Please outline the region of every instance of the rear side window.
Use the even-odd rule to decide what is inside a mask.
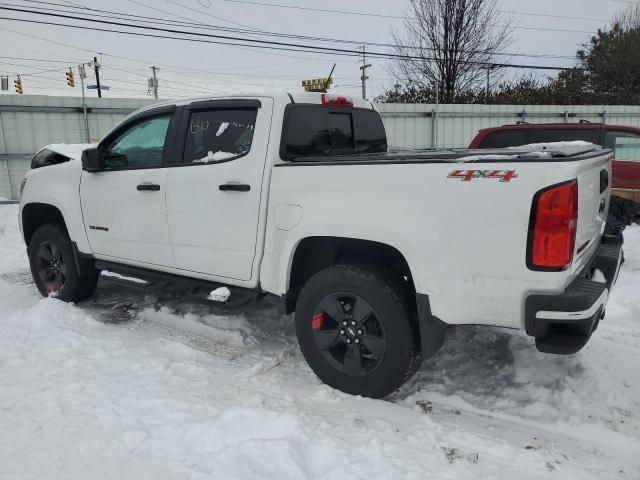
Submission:
[[[300,157],[338,155],[358,153],[378,153],[387,151],[387,142],[383,124],[378,113],[372,110],[360,109],[334,109],[322,106],[296,105],[288,109],[283,137],[281,156],[286,160],[290,160]]]
[[[239,157],[248,154],[251,148],[257,115],[257,109],[214,109],[210,110],[196,111],[191,112],[185,144],[183,163],[204,163],[217,162]]]
[[[600,144],[600,131],[597,129],[590,129],[586,128],[580,129],[566,129],[542,129],[537,132],[537,142],[546,143],[552,142],[573,141],[584,141],[596,144]]]
[[[487,135],[480,145],[480,148],[484,149],[491,148],[499,148],[519,146],[530,143],[528,132],[524,129],[510,129],[508,130],[503,130],[494,132]]]

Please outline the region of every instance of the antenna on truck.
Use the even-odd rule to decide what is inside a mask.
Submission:
[[[332,82],[332,76],[336,66],[336,63],[334,63],[329,75],[325,82],[324,88],[324,92],[326,93],[329,86]]]

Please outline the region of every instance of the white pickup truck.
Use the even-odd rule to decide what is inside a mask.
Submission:
[[[543,145],[501,150],[389,152],[382,120],[370,102],[327,94],[299,93],[231,96],[156,104],[133,113],[95,145],[50,145],[36,154],[23,184],[20,220],[35,283],[43,295],[54,295],[65,301],[82,301],[94,292],[101,269],[141,278],[191,284],[206,292],[226,286],[232,294],[226,303],[240,305],[248,298],[277,297],[287,314],[295,311],[296,330],[302,352],[319,379],[345,392],[383,398],[404,383],[442,344],[448,325],[479,324],[525,330],[542,352],[573,353],[583,347],[601,320],[621,263],[621,241],[603,235],[610,194],[611,153],[594,145]]]

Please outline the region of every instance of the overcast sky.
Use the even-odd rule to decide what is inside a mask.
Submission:
[[[0,23],[0,43],[3,47],[0,62],[1,75],[10,75],[10,91],[2,94],[13,93],[13,79],[17,73],[22,75],[25,94],[80,95],[79,80],[76,74],[76,88],[67,88],[64,72],[67,67],[92,60],[94,54],[101,58],[103,83],[112,88],[104,96],[117,97],[146,96],[151,64],[159,67],[159,93],[161,98],[199,96],[207,92],[255,90],[267,87],[298,91],[302,79],[327,76],[335,61],[335,91],[356,95],[360,93],[360,58],[335,55],[266,50],[142,37],[13,21],[2,19]],[[392,30],[402,31],[402,16],[407,6],[407,0],[327,0],[323,2],[303,0],[47,0],[52,3],[17,0],[4,0],[0,6],[15,8],[66,10],[84,16],[109,14],[72,9],[73,5],[127,14],[219,26],[376,43],[389,43]],[[504,60],[522,64],[571,66],[574,61],[568,58],[538,58],[519,55],[553,55],[573,57],[577,48],[599,28],[607,25],[612,16],[630,4],[627,0],[538,0],[534,2],[503,0],[502,11],[509,12],[516,27],[508,53],[518,54]],[[369,72],[369,97],[375,96],[394,84],[387,71],[386,59],[367,59],[373,66]],[[73,20],[30,15],[4,10],[0,16],[87,25]],[[366,13],[361,15],[275,7],[268,4]],[[315,41],[268,38],[272,40],[317,45]],[[358,49],[358,45],[332,44],[335,48]],[[113,25],[93,24],[96,28],[123,29]],[[103,18],[101,20],[139,22],[139,17],[127,20]],[[251,38],[248,34],[228,33],[221,34]],[[370,46],[370,50],[387,51],[384,47]],[[165,28],[186,29],[186,24]],[[571,18],[555,18],[536,15],[552,15]],[[87,83],[95,83],[91,73]],[[199,30],[217,34],[221,31]]]

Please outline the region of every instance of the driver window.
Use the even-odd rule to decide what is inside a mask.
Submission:
[[[161,167],[163,151],[171,114],[167,114],[139,122],[124,132],[104,150],[104,164],[106,169],[138,168]]]
[[[217,162],[239,157],[248,154],[251,148],[257,115],[257,109],[217,109],[208,111],[195,111],[191,113],[184,151],[184,163],[204,163]]]

